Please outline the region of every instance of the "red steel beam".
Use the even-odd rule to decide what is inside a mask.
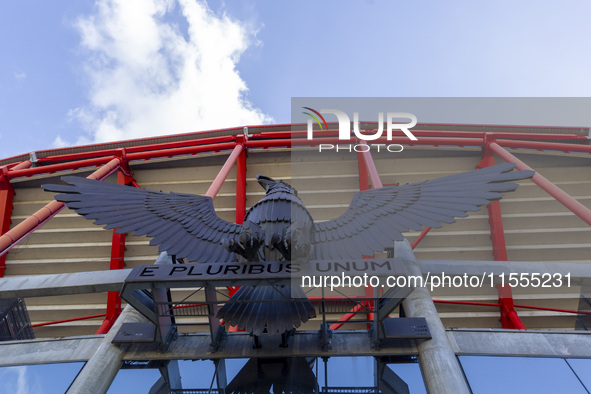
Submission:
[[[416,239],[415,239],[411,245],[411,248],[413,251],[424,238],[429,232],[432,228],[430,227],[425,227]]]
[[[193,146],[144,152],[127,153],[126,157],[128,161],[141,160],[146,160],[163,157],[171,157],[183,155],[191,155],[206,152],[216,152],[231,149],[235,147],[235,142],[227,142],[200,146]],[[10,179],[21,177],[27,177],[35,175],[58,172],[58,171],[73,170],[81,168],[103,165],[113,158],[111,157],[102,157],[42,166],[33,168],[9,171],[8,175]]]
[[[56,215],[66,204],[54,200],[45,206],[4,234],[0,238],[0,256],[5,254],[11,248],[43,224],[52,217]],[[112,158],[110,161],[87,177],[89,179],[95,179],[99,180],[103,179],[119,168],[121,162],[121,158]]]
[[[227,142],[225,143],[221,143],[202,146],[194,146],[170,149],[158,150],[159,151],[144,152],[128,153],[126,158],[130,161],[139,160],[148,160],[153,158],[172,157],[182,155],[193,155],[199,153],[212,152],[216,152],[233,149],[235,146],[235,142]]]
[[[235,136],[224,136],[171,142],[145,145],[129,147],[125,148],[127,154],[134,153],[138,153],[150,151],[156,151],[168,149],[189,147],[194,146],[204,146],[212,144],[231,142],[235,139]],[[101,149],[92,151],[49,156],[38,159],[38,163],[49,163],[57,161],[72,160],[78,160],[101,157],[102,156],[114,156],[118,149],[111,149],[99,150]]]
[[[526,305],[516,304],[512,305],[516,308],[521,308],[539,310],[547,311],[560,312],[575,314],[580,314],[591,315],[591,311],[581,311],[564,309],[556,308],[543,307]]]
[[[226,136],[220,136],[197,139],[190,139],[182,141],[177,141],[131,146],[126,148],[128,152],[140,152],[152,149],[154,150],[185,146],[198,144],[226,142],[234,140],[234,135],[228,135]],[[229,128],[205,131],[196,133],[184,133],[173,135],[169,135],[161,138],[183,137],[192,134],[196,136],[203,133],[234,131],[238,134],[244,127],[234,128]],[[77,148],[94,148],[98,149],[90,152],[101,152],[105,155],[112,156],[115,150],[107,149],[100,149],[104,144],[93,144],[74,147]],[[72,155],[77,155],[73,152],[60,155],[51,155],[43,158],[39,158],[39,162],[45,160],[49,157],[53,160],[67,160]],[[259,129],[265,129],[285,127],[291,127],[291,124],[275,124],[271,125],[265,125],[251,126]],[[158,137],[148,137],[144,138],[120,141],[120,143],[135,143],[157,139]],[[37,154],[51,153],[54,150],[46,150],[36,151]],[[82,155],[86,153],[85,151]]]
[[[517,141],[516,139],[567,140],[586,140],[586,136],[571,134],[519,133],[494,132],[495,138],[512,138],[508,140],[502,140],[503,145],[518,148],[557,150],[572,152],[584,152],[591,153],[591,147],[584,145],[547,143],[530,141]],[[433,144],[471,146],[477,146],[483,137],[484,132],[456,131],[442,131],[422,130],[415,128],[417,135],[423,137],[417,142],[411,142],[404,137],[395,138],[391,143],[401,143],[405,142],[411,145]],[[212,145],[211,150],[217,149],[214,145],[221,143],[229,143],[235,136],[222,136],[216,137],[133,146],[126,148],[128,152],[141,155],[153,150],[152,154],[162,150],[169,150],[177,148],[191,148],[196,144],[203,146]],[[112,156],[117,149],[100,149],[101,145],[89,145],[88,147],[94,147],[98,149],[79,153],[75,152],[39,158],[38,163],[95,158],[99,156]],[[253,137],[269,140],[273,138],[281,138],[306,137],[306,131],[281,131],[277,132],[254,133]],[[338,131],[334,129],[319,135],[335,135]],[[387,141],[383,138],[375,142],[383,143]],[[141,156],[131,160],[142,160]],[[260,146],[255,142],[254,147],[266,147]],[[278,127],[276,124],[268,127]],[[142,139],[137,139],[132,141],[142,141]]]
[[[566,152],[587,153],[591,153],[591,145],[574,144],[549,142],[527,141],[516,140],[498,139],[497,141],[499,145],[507,148],[524,149],[532,149],[544,151],[552,150]]]
[[[513,132],[491,132],[496,138],[538,140],[586,141],[587,137],[583,135],[571,134],[541,133]],[[485,132],[481,131],[469,131],[449,130],[445,131],[427,130],[420,130],[420,124],[413,128],[413,134],[418,137],[444,137],[475,138],[482,139]],[[307,137],[307,130],[293,130],[291,131],[285,131],[258,133],[251,134],[254,139],[289,138]],[[334,136],[339,134],[338,128],[332,128],[334,124],[329,123],[329,129],[325,131],[316,131],[314,136]],[[482,125],[474,125],[477,127],[482,127]],[[293,124],[292,127],[297,126],[297,124]],[[377,130],[377,124],[375,126]]]
[[[405,137],[394,137],[390,140],[382,138],[372,141],[370,145],[375,144],[399,144],[407,146],[448,146],[471,147],[481,147],[485,132],[480,134],[478,138],[448,137],[423,137],[416,141],[412,141]],[[285,147],[298,146],[316,146],[320,144],[355,144],[356,140],[352,138],[348,140],[340,140],[336,137],[322,137],[311,140],[304,138],[269,139],[261,140],[251,139],[246,147],[255,148]],[[548,142],[526,141],[502,139],[496,141],[504,146],[516,148],[530,149],[534,149],[542,151],[559,151],[568,152],[591,153],[591,145],[572,144]]]
[[[489,132],[497,138],[501,138],[514,140],[518,139],[539,140],[547,140],[554,141],[552,140],[586,141],[587,137],[583,135],[570,134],[540,133],[524,133],[502,132]],[[483,134],[488,132],[455,131],[443,131],[421,130],[414,127],[412,133],[418,137],[442,137],[440,136],[452,137],[483,138]]]
[[[128,148],[128,160],[146,160],[159,157],[169,157],[230,149],[234,146],[233,142],[219,142],[210,144],[194,146],[187,146],[183,143],[158,144],[153,148],[159,148],[161,144],[166,149],[157,149],[147,152],[142,150],[143,147],[136,147]],[[13,178],[101,165],[108,161],[109,157],[101,157],[24,169],[15,169],[9,172],[9,177]],[[381,138],[371,143],[389,143],[407,145],[462,146],[481,146],[482,138],[440,137],[423,137],[416,141],[411,141],[404,137],[394,137],[391,141]],[[247,147],[256,148],[265,148],[281,146],[311,146],[321,144],[343,144],[357,142],[353,139],[347,140],[340,140],[334,137],[325,137],[312,140],[302,139],[276,139],[254,140],[248,141]],[[568,152],[580,152],[591,153],[591,146],[587,145],[508,140],[500,140],[499,142],[508,147],[544,150],[558,150]],[[40,159],[40,163],[44,160],[52,160],[90,157],[97,154],[109,154],[114,150],[105,150],[103,151],[64,155]],[[213,141],[224,141],[230,138],[219,137]],[[529,139],[536,137],[524,132]]]
[[[591,225],[591,210],[573,198],[546,178],[542,176],[539,172],[535,172],[535,175],[530,179],[535,183],[580,218],[588,224]],[[516,164],[517,170],[534,170],[522,161],[507,151],[496,142],[493,142],[489,144],[491,150],[504,160],[508,162]]]
[[[433,300],[434,303],[453,304],[464,305],[485,306],[495,307],[499,307],[502,305],[499,303],[488,303],[480,302],[462,301],[442,300]]]
[[[457,146],[464,147],[468,146],[477,147],[482,147],[482,138],[445,138],[447,137],[434,138],[428,137],[422,138],[417,141],[412,141],[405,137],[393,137],[390,141],[385,138],[381,138],[371,142],[370,146],[374,144],[397,144],[413,146],[417,145],[450,146]],[[355,144],[356,140],[352,138],[348,140],[340,140],[335,137],[325,137],[321,138],[314,138],[313,140],[301,139],[282,139],[260,140],[249,140],[247,144],[247,148],[261,148],[280,147],[303,146],[316,146],[320,144]]]
[[[351,320],[356,314],[361,312],[362,310],[366,308],[366,305],[362,302],[354,307],[349,313],[347,313],[340,318],[339,318],[338,322],[345,322]],[[337,330],[343,326],[343,323],[335,323],[330,326],[330,330]]]
[[[226,179],[241,153],[244,149],[243,145],[239,144],[236,144],[232,152],[205,194],[205,195],[211,197],[213,200],[221,188]]]
[[[8,178],[13,179],[19,177],[29,177],[35,175],[53,173],[68,170],[74,170],[87,167],[100,166],[104,165],[110,161],[113,157],[104,157],[63,163],[24,169],[10,170],[8,173]]]
[[[18,163],[15,165],[10,165],[7,167],[11,170],[14,170],[30,168],[32,164],[33,163],[29,160],[25,160],[25,161]]]
[[[55,321],[51,321],[49,322],[32,324],[31,326],[34,327],[38,327],[57,324],[75,321],[90,319],[95,318],[102,317],[106,316],[106,313],[102,313],[104,314],[101,314],[86,316],[74,318]]]
[[[517,304],[513,304],[513,308],[519,308],[539,310],[559,312],[575,314],[582,314],[591,315],[591,311],[581,311],[565,309],[545,307],[526,305]],[[494,307],[499,307],[502,305],[499,303],[493,303],[477,302],[463,301],[441,300],[433,300],[434,303],[454,304],[463,305],[485,306]]]

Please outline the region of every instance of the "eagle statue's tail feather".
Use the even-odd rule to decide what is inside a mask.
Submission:
[[[217,317],[230,324],[258,336],[265,331],[270,334],[280,334],[284,333],[316,316],[315,310],[311,303],[299,286],[292,286],[279,285],[275,286],[242,286],[229,301],[225,303],[219,311]]]

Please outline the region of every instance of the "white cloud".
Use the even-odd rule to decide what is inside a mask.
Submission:
[[[0,388],[1,392],[7,392],[18,394],[28,394],[32,392],[29,384],[30,374],[27,373],[27,366],[17,366],[15,367],[4,367],[0,372]]]
[[[215,15],[204,2],[192,0],[98,0],[93,15],[78,19],[76,26],[81,35],[81,45],[89,54],[84,70],[89,79],[89,104],[70,111],[69,116],[82,124],[90,136],[79,139],[78,143],[100,142],[246,125],[267,123],[272,120],[244,98],[248,89],[235,68],[240,57],[251,43],[256,32],[245,24],[231,19],[225,15]],[[55,143],[63,142],[59,136]]]
[[[70,143],[62,138],[61,135],[58,135],[53,142],[52,145],[53,148],[61,148],[66,147],[71,145]]]
[[[26,73],[21,71],[16,71],[18,72],[13,72],[13,75],[16,80],[25,80],[27,77]]]

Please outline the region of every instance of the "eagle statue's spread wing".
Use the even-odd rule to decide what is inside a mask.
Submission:
[[[66,176],[61,178],[65,184],[55,184],[43,185],[44,190],[61,193],[55,196],[56,200],[65,202],[67,207],[88,219],[94,219],[96,225],[103,225],[107,229],[116,229],[119,234],[132,232],[136,235],[145,235],[151,238],[150,245],[159,245],[158,250],[191,261],[225,262],[236,260],[235,254],[228,252],[221,242],[222,238],[235,236],[241,231],[241,225],[228,222],[218,217],[215,212],[212,199],[206,196],[154,191],[72,176]]]
[[[519,186],[511,181],[530,178],[534,175],[534,171],[512,171],[515,165],[508,163],[425,181],[397,186],[390,186],[357,192],[346,212],[338,218],[328,221],[315,223],[313,245],[315,259],[359,258],[363,255],[371,255],[377,251],[382,251],[387,247],[391,247],[394,240],[401,242],[404,238],[402,233],[411,230],[419,231],[426,227],[440,228],[443,223],[453,223],[455,218],[468,216],[467,211],[478,211],[480,207],[503,197],[503,193],[513,191]]]

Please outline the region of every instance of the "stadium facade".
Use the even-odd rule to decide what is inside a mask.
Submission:
[[[361,141],[338,141],[334,123],[312,141],[305,138],[305,125],[276,125],[239,128],[41,151],[0,161],[0,249],[1,353],[0,366],[46,368],[59,364],[70,371],[62,383],[72,392],[125,392],[126,382],[146,385],[151,392],[265,392],[267,385],[284,392],[493,392],[587,392],[591,389],[591,304],[589,294],[591,271],[591,148],[588,128],[501,126],[446,124],[419,124],[412,130],[419,140],[393,139],[405,149],[398,152],[345,148]],[[516,163],[518,169],[535,169],[536,175],[499,201],[441,228],[405,233],[408,243],[393,243],[391,249],[372,256],[377,259],[399,258],[416,274],[431,279],[411,293],[390,293],[369,287],[307,288],[318,314],[287,338],[253,337],[230,326],[222,330],[214,312],[240,286],[253,282],[253,277],[178,285],[166,281],[146,280],[141,288],[148,300],[131,306],[119,296],[133,267],[171,261],[144,237],[120,235],[95,225],[67,209],[39,186],[73,175],[150,189],[212,196],[218,216],[240,224],[247,210],[265,194],[254,178],[259,173],[294,184],[315,221],[331,220],[344,212],[356,191],[387,185],[416,182],[507,162]],[[342,145],[342,150],[317,154],[320,143]],[[376,123],[365,123],[363,130],[376,129]]]

